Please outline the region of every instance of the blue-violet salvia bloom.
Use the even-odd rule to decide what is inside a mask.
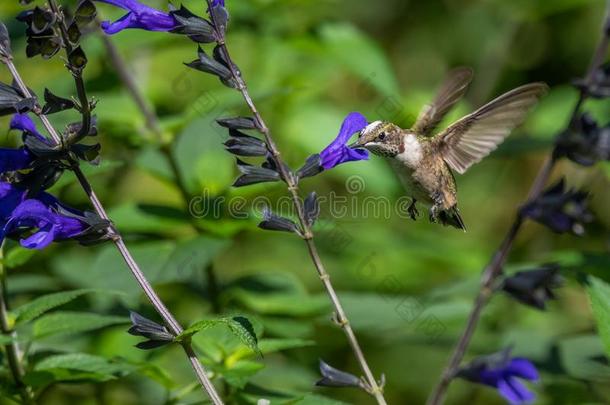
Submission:
[[[20,240],[21,246],[32,249],[43,249],[52,242],[67,240],[79,236],[90,226],[83,221],[79,220],[76,216],[83,216],[83,213],[65,206],[49,193],[41,193],[33,199],[26,199],[26,191],[8,183],[0,182],[0,240],[7,236],[19,237],[28,231],[28,236]],[[60,210],[65,211],[67,215],[61,214]]]
[[[105,21],[100,25],[106,34],[111,35],[119,32],[125,29],[133,28],[142,29],[150,31],[170,31],[176,28],[178,24],[174,18],[169,14],[141,3],[136,0],[95,0],[109,4],[128,10],[128,13],[115,22]]]
[[[18,113],[13,115],[10,124],[10,130],[17,130],[21,131],[25,133],[29,133],[35,136],[42,141],[46,141],[45,137],[38,131],[34,122],[31,118],[27,113]]]
[[[370,157],[366,149],[354,149],[350,148],[346,145],[353,134],[362,130],[368,125],[366,118],[361,114],[357,112],[351,112],[345,119],[335,140],[320,153],[320,164],[325,170],[329,170],[342,163],[351,161],[366,160]]]
[[[518,405],[530,403],[535,399],[535,394],[527,389],[519,379],[523,379],[531,381],[538,381],[539,375],[534,365],[528,360],[524,358],[512,358],[510,355],[510,348],[505,351],[487,356],[477,358],[465,367],[459,370],[457,376],[473,382],[482,384],[493,387],[512,405]]]
[[[20,170],[28,168],[33,161],[35,157],[26,149],[22,147],[17,149],[5,148],[0,148],[0,173]]]

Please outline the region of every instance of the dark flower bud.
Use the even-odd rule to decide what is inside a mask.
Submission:
[[[584,224],[591,222],[593,218],[587,207],[587,200],[588,194],[580,191],[566,190],[563,178],[555,185],[550,188],[535,200],[527,204],[521,208],[521,215],[547,226],[553,231],[559,233],[571,232],[576,235],[582,235],[584,232]]]
[[[274,156],[269,155],[266,160],[262,163],[261,167],[275,171],[282,176],[279,168],[276,161],[273,157]],[[285,162],[281,161],[282,167],[283,165],[283,169],[289,176],[293,175],[291,170]]]
[[[101,145],[98,143],[91,145],[77,144],[70,146],[70,151],[79,159],[87,162],[95,166],[99,165],[100,159],[100,153]]]
[[[215,42],[216,39],[214,33],[214,29],[210,22],[194,14],[181,4],[180,9],[170,11],[170,14],[177,23],[177,27],[172,30],[171,32],[188,36],[192,41],[200,43],[210,43]]]
[[[227,27],[229,16],[227,9],[225,7],[224,0],[213,0],[211,5],[212,6],[208,8],[208,12],[215,23],[216,27],[215,27],[219,34],[223,37]]]
[[[185,63],[185,65],[191,68],[215,75],[227,86],[235,88],[236,84],[232,76],[231,70],[224,64],[208,56],[200,46],[198,52],[198,59],[195,60],[189,63]]]
[[[526,271],[520,271],[511,276],[504,278],[502,285],[502,290],[518,301],[541,310],[545,309],[546,301],[556,298],[552,290],[560,286],[562,280],[558,273],[560,268],[557,264],[548,264],[537,269]]]
[[[610,127],[599,127],[596,121],[589,114],[581,114],[571,127],[558,136],[554,153],[555,158],[565,157],[581,165],[590,166],[599,161],[610,160]]]
[[[238,168],[242,174],[233,184],[234,187],[239,187],[254,184],[265,182],[274,182],[280,180],[280,176],[277,171],[267,168],[250,165],[238,159],[237,160]]]
[[[49,89],[45,88],[44,97],[46,103],[42,109],[42,113],[46,115],[55,113],[63,111],[69,109],[74,108],[74,103],[72,100],[60,97],[53,94]]]
[[[74,19],[73,24],[75,28],[79,29],[85,26],[94,21],[97,15],[97,11],[94,3],[90,0],[82,0],[77,7],[74,15]]]
[[[75,22],[74,22],[68,27],[67,32],[67,36],[68,40],[72,45],[76,45],[79,43],[81,36],[82,35],[77,23]]]
[[[580,79],[574,82],[575,86],[589,96],[598,99],[610,97],[610,64],[606,63],[595,70],[588,79]]]
[[[266,143],[262,139],[247,135],[235,129],[230,129],[230,138],[224,144],[227,150],[231,153],[240,156],[263,156],[267,155],[268,151]]]
[[[74,72],[81,72],[85,67],[88,61],[86,56],[84,52],[80,46],[76,47],[68,56],[69,68]]]
[[[0,116],[29,111],[33,109],[36,103],[36,100],[32,98],[27,98],[17,89],[4,83],[0,82]]]
[[[319,362],[319,370],[323,378],[316,382],[316,386],[331,387],[347,387],[364,388],[360,379],[354,375],[337,369],[331,366],[320,359]]]
[[[315,192],[311,192],[307,197],[304,202],[304,213],[306,221],[309,226],[313,226],[315,222],[319,216],[320,212],[320,207],[317,199],[317,195]]]
[[[244,130],[257,129],[256,121],[250,117],[236,117],[234,118],[229,118],[217,119],[216,122],[221,126],[226,128],[240,130]]]
[[[49,10],[44,10],[37,7],[35,9],[22,12],[17,18],[20,21],[24,22],[27,26],[26,32],[27,40],[26,54],[29,58],[40,54],[43,58],[48,59],[55,55],[61,47],[61,40],[52,28],[55,22],[55,15]]]
[[[168,331],[166,327],[146,318],[135,312],[130,311],[130,317],[133,326],[128,331],[128,333],[135,336],[141,336],[150,340],[148,340],[137,344],[136,347],[145,350],[153,349],[173,342],[174,336]]]
[[[279,231],[294,233],[301,235],[301,233],[296,223],[289,219],[282,217],[278,216],[273,213],[266,207],[263,213],[263,221],[258,224],[259,228],[268,230]]]
[[[302,167],[297,170],[297,174],[298,178],[302,178],[311,177],[321,173],[324,169],[321,164],[321,159],[319,154],[315,154],[310,156]]]

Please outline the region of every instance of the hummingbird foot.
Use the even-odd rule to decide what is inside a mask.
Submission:
[[[417,200],[413,198],[411,202],[411,203],[407,209],[407,211],[411,219],[415,221],[419,215],[419,212],[416,206],[416,202]]]

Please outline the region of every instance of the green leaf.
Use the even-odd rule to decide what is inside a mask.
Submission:
[[[137,367],[128,363],[117,361],[111,361],[101,357],[83,353],[70,353],[64,354],[52,355],[43,359],[34,366],[33,370],[27,373],[24,380],[30,385],[34,387],[43,387],[52,383],[62,381],[89,381],[102,382],[114,379],[120,374],[126,374],[136,371]]]
[[[233,157],[224,150],[223,142],[227,139],[227,131],[216,124],[217,113],[213,112],[190,123],[179,136],[174,145],[172,152],[177,161],[179,169],[189,191],[195,195],[208,194],[204,197],[216,196],[229,188],[234,178],[234,169],[235,165]]]
[[[204,320],[197,322],[185,330],[179,335],[176,337],[176,341],[183,341],[202,331],[218,325],[224,325],[229,328],[233,335],[237,337],[242,343],[258,354],[262,354],[258,346],[258,340],[251,322],[246,317],[240,316],[235,316],[233,317],[228,317]]]
[[[264,354],[272,353],[276,352],[290,349],[306,347],[315,345],[317,343],[315,341],[302,339],[262,339],[259,344],[260,351]]]
[[[604,352],[604,348],[598,336],[592,335],[584,335],[564,339],[559,342],[558,346],[561,362],[567,374],[573,377],[589,381],[595,381],[606,382],[610,377],[610,367],[596,359],[603,358]]]
[[[88,289],[80,289],[82,290],[77,290],[54,293],[41,296],[15,309],[13,312],[17,323],[29,321],[38,317],[48,311],[55,308],[70,302],[83,295],[96,292],[101,293],[111,293],[107,291]]]
[[[113,325],[129,323],[129,319],[125,317],[121,317],[78,312],[58,312],[45,315],[36,320],[33,325],[33,333],[35,339],[39,339],[62,334],[70,334],[90,331]]]
[[[34,370],[38,371],[61,368],[76,370],[108,375],[113,375],[119,372],[129,372],[133,371],[137,368],[129,363],[113,362],[101,357],[83,353],[70,353],[50,356],[44,359],[35,365]]]
[[[186,232],[191,228],[188,216],[182,211],[176,208],[160,205],[127,203],[118,206],[110,210],[109,215],[118,228],[124,232],[145,233],[173,236],[174,237]]]
[[[344,65],[362,80],[361,87],[367,84],[374,87],[382,94],[386,96],[396,95],[399,86],[395,75],[386,54],[380,46],[355,27],[347,24],[327,24],[321,29],[321,34],[328,48],[329,55]]]
[[[235,301],[247,309],[260,314],[271,315],[284,315],[293,317],[316,316],[329,309],[328,299],[324,296],[312,296],[308,294],[301,282],[292,275],[281,273],[263,273],[242,278],[236,281],[224,293],[224,298],[230,301]]]
[[[224,367],[218,370],[226,381],[232,386],[240,389],[244,388],[250,378],[264,368],[266,365],[249,360],[239,360],[228,367]]]
[[[178,242],[155,281],[158,283],[180,281],[189,282],[200,277],[200,276],[216,256],[228,247],[230,243],[230,239],[220,239],[202,235],[184,240]]]
[[[589,277],[589,286],[586,288],[590,299],[591,305],[597,324],[600,337],[603,343],[606,354],[610,357],[610,285],[599,279],[594,277]]]
[[[20,246],[16,246],[9,250],[1,261],[3,265],[9,269],[15,268],[21,266],[29,261],[34,255],[37,251],[33,249],[27,249]]]

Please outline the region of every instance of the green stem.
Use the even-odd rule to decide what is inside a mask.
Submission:
[[[23,380],[25,373],[21,358],[19,347],[16,341],[17,337],[17,333],[12,328],[9,321],[8,315],[9,303],[8,305],[6,270],[4,266],[1,262],[4,256],[4,242],[0,247],[0,330],[4,336],[11,338],[11,342],[4,345],[5,350],[10,371],[15,385],[24,404],[32,405],[36,404],[33,391]]]

